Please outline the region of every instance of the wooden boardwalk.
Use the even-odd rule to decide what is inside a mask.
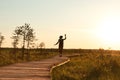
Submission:
[[[66,57],[62,57],[56,56],[52,58],[39,61],[35,61],[31,62],[21,63],[13,64],[8,66],[0,67],[0,80],[51,80],[51,75],[50,73],[53,67],[58,65],[60,64],[68,61],[68,58]]]

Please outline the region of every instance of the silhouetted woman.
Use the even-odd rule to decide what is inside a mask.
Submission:
[[[54,45],[57,45],[59,42],[59,54],[60,52],[59,56],[62,57],[63,48],[64,44],[64,40],[66,40],[66,35],[65,33],[65,38],[63,40],[63,36],[60,36],[58,42]]]

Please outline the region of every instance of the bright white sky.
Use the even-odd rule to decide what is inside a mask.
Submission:
[[[54,48],[58,47],[53,45],[57,42],[58,37],[61,35],[67,34],[67,39],[65,42],[65,48],[76,48],[95,49],[102,48],[109,49],[107,48],[116,49],[120,49],[120,4],[120,0],[0,0],[0,32],[5,36],[5,40],[3,46],[6,47],[12,47],[11,42],[12,42],[10,38],[16,26],[20,26],[25,24],[23,23],[30,23],[31,25],[34,29],[36,33],[36,36],[38,40],[36,43],[44,42],[45,43],[47,48]]]

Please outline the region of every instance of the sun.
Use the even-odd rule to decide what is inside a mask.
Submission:
[[[115,44],[120,43],[120,18],[116,17],[109,17],[105,19],[104,19],[99,26],[97,31],[98,35],[99,38],[106,43],[111,44]]]

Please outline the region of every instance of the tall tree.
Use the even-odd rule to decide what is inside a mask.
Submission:
[[[23,49],[22,52],[22,56],[23,58],[24,54],[25,45],[28,49],[30,44],[30,43],[34,41],[35,37],[34,35],[34,31],[33,28],[30,27],[30,24],[25,23],[23,26],[18,26],[15,30],[14,36],[15,35],[19,36],[18,37],[18,38],[22,38],[22,42],[23,40],[22,44],[23,42],[22,49]],[[26,43],[26,42],[27,42],[28,43]],[[27,44],[27,47],[26,45]]]
[[[22,34],[22,30],[20,25],[19,27],[15,27],[17,28],[15,29],[12,37],[11,37],[13,40],[12,44],[14,48],[17,48],[17,45],[20,43],[18,43],[20,40]]]
[[[28,31],[26,35],[26,38],[25,39],[27,43],[27,48],[29,48],[31,41],[32,43],[35,39],[35,36],[33,31],[35,31],[30,27],[29,26]]]
[[[14,48],[17,48],[17,46],[19,43],[18,44],[19,38],[19,37],[14,35],[14,36],[11,37],[13,40],[12,44]]]
[[[12,44],[14,48],[13,51],[13,55],[16,62],[17,60],[17,54],[16,56],[18,42],[19,40],[19,36],[14,34],[11,38],[13,39],[13,40]]]
[[[34,31],[33,28],[30,27],[30,24],[25,23],[25,25],[17,27],[15,30],[15,34],[13,35],[17,35],[20,39],[21,37],[23,41],[23,43],[22,47],[25,48],[26,41],[27,43],[27,47],[28,49],[31,41],[32,43],[35,39]]]

